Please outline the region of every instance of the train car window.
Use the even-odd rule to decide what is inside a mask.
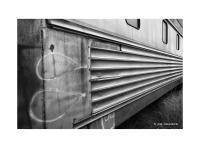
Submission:
[[[163,21],[162,24],[162,39],[163,43],[167,44],[168,42],[168,29],[167,22]]]
[[[140,19],[125,19],[127,24],[130,26],[131,26],[139,30],[140,28]]]
[[[180,42],[180,38],[178,34],[176,36],[176,49],[179,50]]]

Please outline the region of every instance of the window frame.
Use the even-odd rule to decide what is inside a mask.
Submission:
[[[168,25],[166,21],[164,19],[162,22],[162,41],[164,44],[168,44]],[[164,31],[163,23],[164,24],[166,24],[166,42],[165,42],[163,37],[164,35],[163,31]]]
[[[176,36],[176,49],[179,50],[180,50],[180,37],[178,33]]]
[[[138,21],[137,24],[138,22],[138,27],[137,27],[133,25],[128,22],[129,19],[125,19],[126,23],[130,26],[138,30],[140,29],[141,23],[140,19],[134,19]]]

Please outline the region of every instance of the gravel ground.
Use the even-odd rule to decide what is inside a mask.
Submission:
[[[164,95],[159,99],[145,108],[135,115],[116,128],[118,129],[182,129],[183,127],[183,110],[182,105],[183,99],[182,84],[181,84],[166,94]]]

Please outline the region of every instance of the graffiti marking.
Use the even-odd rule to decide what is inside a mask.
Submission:
[[[44,55],[43,59],[42,61],[42,58],[39,59],[36,65],[36,73],[39,79],[44,80],[51,80],[55,79],[60,76],[67,72],[71,72],[75,70],[76,68],[79,69],[83,67],[78,66],[78,63],[74,61],[74,60],[69,57],[57,52],[51,52],[48,54]],[[45,73],[44,77],[43,75],[42,77],[42,71],[41,69],[43,65]],[[59,70],[56,74],[56,68]],[[57,66],[54,65],[57,63]],[[60,70],[59,68],[60,66]],[[42,62],[43,61],[43,64]]]
[[[109,129],[107,128],[112,129],[116,128],[115,127],[115,113],[112,113],[102,118],[101,119],[101,125],[103,129]]]
[[[61,91],[57,89],[48,89],[46,90],[40,90],[35,93],[32,98],[29,105],[29,114],[32,119],[38,122],[45,122],[50,123],[58,120],[64,117],[68,108],[72,102],[77,101],[80,99],[81,99],[87,95],[85,93],[81,94],[76,92],[67,92]],[[51,114],[53,114],[54,113],[57,106],[55,106],[59,104],[57,103],[60,103],[62,107],[61,107],[64,111],[61,113],[55,115],[56,117],[51,118],[53,119],[46,119],[45,121],[36,115],[33,110],[36,110],[36,112],[39,112],[40,107],[41,103],[40,101],[43,99],[43,93],[47,94],[46,95],[45,99],[46,107],[45,109],[48,113],[48,108]]]

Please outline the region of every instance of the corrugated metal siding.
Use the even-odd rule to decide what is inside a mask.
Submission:
[[[93,113],[100,112],[117,105],[121,102],[131,99],[129,98],[134,99],[135,97],[145,93],[165,84],[180,78],[182,77],[182,59],[183,58],[166,53],[157,52],[144,49],[130,48],[122,48],[122,51],[107,48],[97,47],[91,47],[91,53],[90,57],[91,61],[91,65],[90,69],[91,73],[91,87],[92,101]]]

